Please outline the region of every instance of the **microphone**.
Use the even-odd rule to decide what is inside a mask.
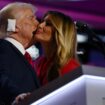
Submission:
[[[88,25],[85,23],[78,21],[73,22],[76,24],[77,28],[87,28]]]
[[[96,34],[89,26],[89,25],[80,21],[76,21],[75,23],[77,27],[77,29],[78,29],[84,32],[88,35],[88,40],[90,43],[91,44],[96,44],[93,42],[96,42],[97,45],[97,48],[98,46],[104,55],[105,57],[105,47],[104,43],[101,38],[97,35]],[[97,42],[97,40],[100,44],[100,46]],[[91,43],[92,41],[93,43]]]
[[[94,31],[90,28],[88,24],[80,21],[76,21],[75,23],[77,27],[78,30],[79,28],[79,30],[84,32],[87,33],[88,37],[90,38],[94,37],[98,37]],[[98,40],[100,40],[99,37]]]
[[[77,28],[78,29],[84,32],[89,33],[90,32],[90,28],[89,27],[86,23],[80,21],[76,21],[74,22]]]

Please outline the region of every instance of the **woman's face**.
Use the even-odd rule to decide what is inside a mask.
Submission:
[[[39,25],[35,35],[35,40],[39,41],[40,42],[51,42],[53,39],[54,28],[50,20],[50,15],[47,15]]]

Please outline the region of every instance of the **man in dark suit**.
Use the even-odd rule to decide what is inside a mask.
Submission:
[[[22,93],[32,92],[34,90],[38,88],[39,88],[39,83],[34,69],[33,68],[25,58],[24,56],[25,52],[25,49],[29,47],[33,44],[33,32],[36,30],[38,23],[34,15],[34,12],[36,12],[36,8],[32,5],[27,3],[21,3],[17,2],[19,3],[13,3],[9,4],[2,9],[0,11],[0,52],[0,105],[9,105],[12,103],[16,96]]]

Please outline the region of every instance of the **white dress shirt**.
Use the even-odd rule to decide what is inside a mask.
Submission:
[[[11,43],[24,55],[25,54],[25,50],[22,44],[16,40],[12,38],[8,37],[6,37],[5,40],[9,41]]]

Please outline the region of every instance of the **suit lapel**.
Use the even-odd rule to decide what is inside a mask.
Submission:
[[[39,83],[35,70],[33,68],[25,58],[21,52],[12,44],[10,42],[3,40],[10,46],[11,50],[15,51],[13,52],[17,54],[15,55],[18,56],[23,62],[27,67],[30,72],[31,70],[31,73],[33,77],[37,87],[39,87]]]

